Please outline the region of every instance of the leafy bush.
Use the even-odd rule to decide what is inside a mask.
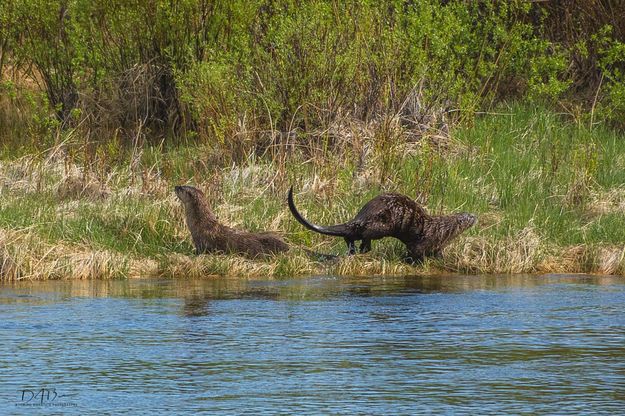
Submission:
[[[64,126],[80,125],[97,140],[116,137],[119,130],[132,144],[143,138],[183,138],[191,135],[230,151],[275,141],[277,132],[297,133],[304,138],[326,129],[339,117],[350,116],[364,121],[397,113],[414,120],[436,111],[453,111],[453,116],[471,118],[475,111],[509,98],[528,97],[534,100],[569,100],[573,94],[608,119],[622,118],[625,92],[623,80],[623,32],[600,29],[611,19],[625,18],[621,13],[613,17],[580,1],[571,2],[576,14],[567,14],[557,2],[537,3],[515,0],[488,2],[405,0],[336,2],[327,0],[260,0],[217,2],[198,0],[167,1],[77,0],[7,0],[0,3],[0,75],[9,61],[43,83],[50,107]],[[599,80],[602,84],[598,104],[590,91],[597,91]],[[85,119],[79,124],[76,114]]]
[[[606,118],[619,122],[621,126],[625,126],[625,43],[614,39],[611,36],[613,30],[611,26],[605,26],[599,34],[593,38],[599,45],[598,52],[599,54],[598,65],[602,72],[602,79],[605,83],[605,91],[606,95],[605,99],[601,101],[602,108],[602,112]]]

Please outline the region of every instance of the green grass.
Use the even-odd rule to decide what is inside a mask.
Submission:
[[[145,147],[139,163],[111,162],[105,152],[89,165],[78,151],[67,151],[62,159],[46,159],[46,153],[0,161],[1,196],[0,205],[0,279],[116,277],[153,275],[181,277],[219,275],[280,277],[314,273],[359,274],[466,272],[474,273],[583,272],[625,274],[625,138],[616,132],[601,128],[588,129],[545,109],[516,104],[477,118],[472,126],[455,128],[449,137],[427,136],[416,142],[403,141],[404,130],[398,125],[369,125],[370,132],[360,139],[366,146],[339,145],[323,150],[308,148],[305,142],[295,150],[279,148],[272,158],[253,154],[238,165],[219,165],[216,150],[196,145],[175,148]],[[390,238],[375,242],[372,253],[325,264],[311,261],[299,248],[339,254],[346,252],[344,241],[308,232],[289,215],[285,199],[289,185],[295,185],[297,205],[311,221],[322,224],[340,223],[352,217],[366,201],[383,191],[396,191],[418,198],[433,215],[463,210],[478,214],[479,223],[449,246],[442,260],[430,260],[418,267],[402,264],[403,246]],[[194,255],[181,206],[173,194],[173,186],[186,183],[203,188],[221,222],[253,231],[270,229],[282,233],[295,250],[266,261],[252,261],[234,256]]]

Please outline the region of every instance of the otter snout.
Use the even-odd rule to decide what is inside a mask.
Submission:
[[[182,192],[183,194],[183,190],[182,186],[175,186],[174,191],[178,198],[181,198]]]
[[[175,190],[176,195],[181,199],[183,199],[183,197],[188,197],[191,195],[200,193],[201,195],[201,192],[195,188],[190,186],[175,186],[174,190]]]
[[[462,221],[466,224],[467,228],[472,226],[476,224],[477,220],[477,216],[473,214],[469,213],[462,213],[461,215]]]

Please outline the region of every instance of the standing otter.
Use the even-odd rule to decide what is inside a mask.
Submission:
[[[184,205],[187,225],[191,233],[197,254],[209,252],[241,254],[253,258],[287,251],[290,247],[275,234],[270,232],[254,233],[234,229],[219,223],[209,207],[203,192],[191,186],[175,186],[175,193]]]
[[[327,235],[343,237],[347,243],[350,256],[356,252],[355,241],[361,239],[360,252],[365,253],[371,249],[371,240],[387,237],[397,238],[405,244],[408,251],[407,260],[413,262],[420,261],[427,256],[440,256],[445,246],[455,237],[476,223],[476,215],[466,213],[438,216],[431,216],[415,201],[404,195],[393,193],[379,195],[367,202],[355,217],[346,223],[330,226],[321,226],[310,223],[297,211],[293,199],[293,187],[288,192],[288,205],[293,216],[303,225],[310,230]]]

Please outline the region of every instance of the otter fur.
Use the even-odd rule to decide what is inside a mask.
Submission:
[[[289,246],[280,237],[273,233],[267,232],[253,233],[232,228],[219,223],[217,219],[209,207],[208,203],[202,191],[192,186],[175,186],[175,193],[184,206],[186,215],[186,222],[191,234],[197,254],[210,252],[215,253],[240,254],[250,258],[263,257],[289,250]]]
[[[360,248],[361,253],[368,252],[371,248],[371,241],[385,237],[393,237],[399,239],[406,246],[408,253],[406,260],[412,262],[421,261],[424,257],[441,255],[443,250],[451,240],[476,223],[476,216],[468,213],[460,213],[448,215],[434,216],[428,215],[424,208],[407,196],[395,193],[389,193],[380,195],[367,202],[353,219],[345,223],[331,226],[320,226],[309,222],[298,212],[293,200],[293,187],[290,188],[287,199],[290,210],[296,220],[309,229],[322,234],[344,238],[347,244],[349,255],[355,254],[356,250],[355,241],[361,241]]]

